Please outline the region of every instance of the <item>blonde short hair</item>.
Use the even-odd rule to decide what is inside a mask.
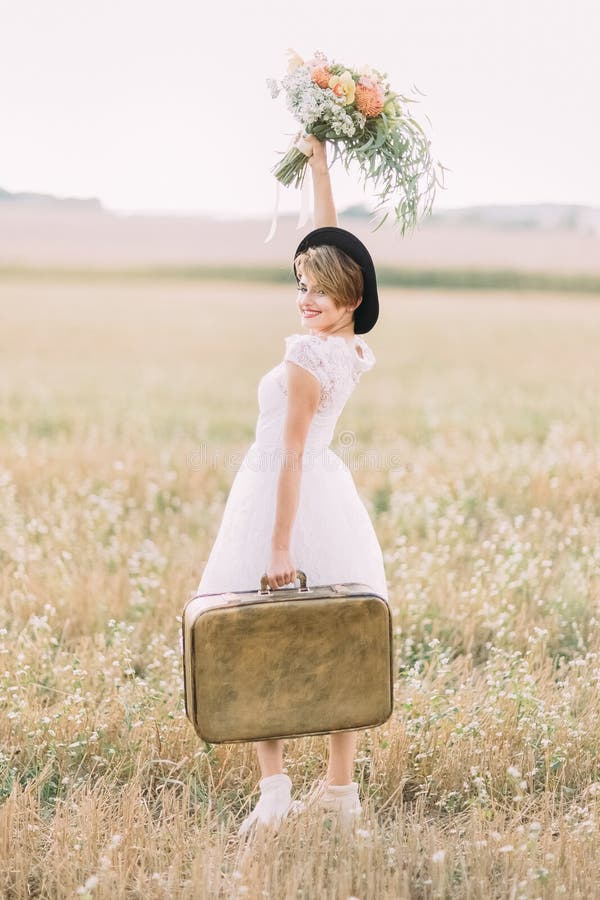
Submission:
[[[297,281],[304,272],[309,275],[320,289],[325,291],[333,300],[337,308],[345,306],[353,306],[362,295],[364,287],[362,270],[358,263],[343,251],[334,246],[325,244],[314,247],[309,247],[295,258],[294,265]]]

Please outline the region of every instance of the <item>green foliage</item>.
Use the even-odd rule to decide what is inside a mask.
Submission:
[[[570,292],[600,294],[600,276],[526,271],[507,269],[484,269],[444,268],[426,269],[377,266],[378,285],[388,287],[407,287],[421,289],[437,288],[452,290],[500,290]],[[218,265],[172,266],[165,265],[123,269],[59,268],[0,267],[0,280],[19,279],[42,281],[53,279],[94,282],[153,279],[191,281],[223,281],[263,283],[295,284],[291,267],[272,266]],[[33,425],[40,433],[64,429],[66,423],[45,419]]]

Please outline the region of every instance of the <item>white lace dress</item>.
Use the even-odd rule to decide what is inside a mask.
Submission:
[[[286,360],[291,361],[310,372],[320,382],[321,394],[318,410],[311,422],[304,449],[299,502],[290,537],[290,552],[293,565],[305,572],[308,586],[344,582],[367,583],[375,592],[388,599],[388,593],[382,551],[367,509],[357,491],[350,469],[330,446],[337,420],[361,376],[375,365],[375,356],[361,336],[355,335],[352,343],[342,336],[321,337],[314,334],[293,334],[285,338],[285,353],[282,361],[261,377],[258,386],[259,413],[256,426],[255,440],[246,453],[232,482],[219,528],[198,586],[197,593],[204,594],[258,589],[270,558],[270,547],[275,515],[278,478],[283,458],[283,429],[286,407]],[[362,359],[356,349],[362,350]]]

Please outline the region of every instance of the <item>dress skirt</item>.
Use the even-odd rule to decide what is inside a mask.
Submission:
[[[328,445],[317,449],[305,449],[302,467],[300,497],[290,537],[290,552],[293,565],[305,573],[308,586],[355,582],[367,584],[374,592],[388,600],[388,592],[382,551],[368,511],[357,490],[351,472],[341,458]],[[276,506],[278,480],[282,459],[281,451],[259,447],[255,441],[249,448],[234,478],[225,505],[220,525],[197,589],[197,594],[258,590],[269,561]]]

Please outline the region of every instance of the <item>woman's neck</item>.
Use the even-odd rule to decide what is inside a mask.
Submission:
[[[331,336],[334,337],[339,337],[345,339],[349,343],[355,342],[356,337],[354,331],[325,332],[314,331],[310,333],[317,335],[323,339],[326,339]]]

